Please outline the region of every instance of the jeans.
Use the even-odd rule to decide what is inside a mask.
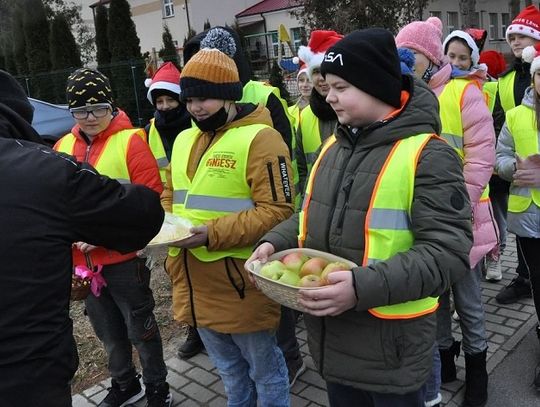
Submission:
[[[497,188],[491,188],[489,196],[490,198],[493,210],[493,215],[497,224],[499,231],[500,252],[502,253],[506,245],[507,235],[507,219],[508,197],[508,190]]]
[[[386,394],[367,391],[336,383],[327,382],[327,391],[330,407],[349,407],[353,406],[370,407],[424,407],[425,390],[424,386],[414,392],[401,395],[395,394]]]
[[[480,262],[461,279],[452,285],[455,308],[460,318],[459,322],[463,337],[462,344],[464,352],[468,354],[474,354],[483,352],[487,347],[486,333],[485,328],[485,317],[481,294],[480,282],[482,273],[482,262]],[[451,328],[451,317],[449,296],[449,292],[445,292],[439,299],[439,308],[437,311],[437,341],[440,349],[449,349],[452,345],[454,341]]]
[[[210,358],[218,370],[223,382],[228,400],[227,407],[256,407],[258,402],[261,407],[284,407],[289,406],[289,386],[287,369],[283,355],[277,345],[275,335],[270,331],[262,331],[240,334],[223,334],[208,328],[197,328]]]
[[[425,405],[430,407],[438,404],[441,400],[440,388],[441,386],[441,363],[439,351],[438,346],[434,346],[433,359],[433,365],[430,377],[429,376],[428,380],[425,385]]]
[[[299,312],[281,305],[281,317],[280,322],[276,336],[278,345],[284,356],[287,366],[291,363],[301,358],[302,357],[299,348],[299,344],[296,335],[296,323],[298,318]]]
[[[145,384],[157,385],[166,381],[167,369],[164,362],[162,345],[160,333],[153,312],[155,304],[150,286],[150,271],[145,265],[145,259],[135,258],[122,263],[104,266],[102,273],[107,283],[107,287],[102,288],[100,298],[90,294],[86,301],[86,311],[96,334],[103,343],[108,356],[108,367],[111,375],[122,388],[127,384],[137,375],[132,360],[132,344],[137,349],[143,371],[143,380]]]

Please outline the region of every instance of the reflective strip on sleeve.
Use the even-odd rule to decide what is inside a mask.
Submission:
[[[174,190],[173,193],[173,203],[176,204],[184,204],[186,198],[187,192],[187,190]]]
[[[458,150],[461,151],[463,150],[463,137],[447,133],[442,133],[441,136],[449,145]]]
[[[165,157],[160,158],[156,159],[157,164],[159,168],[164,168],[169,164],[169,160]]]
[[[229,198],[201,195],[189,195],[185,205],[186,209],[194,209],[214,211],[233,212],[238,212],[255,208],[252,199],[240,198]]]
[[[372,208],[371,215],[369,223],[369,229],[379,229],[402,230],[409,230],[411,229],[409,216],[407,211],[398,209],[390,209]]]

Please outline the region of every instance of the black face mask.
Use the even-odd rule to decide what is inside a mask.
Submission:
[[[217,112],[203,120],[199,121],[192,117],[195,124],[200,130],[205,132],[210,131],[214,131],[220,128],[226,124],[228,117],[228,113],[223,106]]]
[[[168,110],[158,110],[158,117],[160,122],[164,124],[172,123],[180,117],[185,109],[185,107],[181,105],[180,105],[175,108]]]

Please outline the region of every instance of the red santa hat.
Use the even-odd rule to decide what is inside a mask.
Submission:
[[[299,76],[304,73],[308,75],[309,77],[308,69],[306,65],[303,61],[300,61],[299,60],[300,64],[299,70],[296,77],[298,81]]]
[[[166,62],[156,71],[153,77],[145,80],[145,86],[149,88],[147,94],[148,100],[153,104],[155,104],[155,99],[162,94],[169,94],[179,101],[180,89],[180,72],[172,62]]]
[[[522,60],[531,64],[530,69],[531,76],[533,76],[535,71],[540,70],[540,42],[534,46],[529,46],[525,48],[522,53]]]
[[[486,64],[488,70],[488,74],[495,78],[498,78],[500,74],[506,70],[506,62],[503,55],[499,52],[495,50],[488,50],[480,52],[479,62]]]
[[[300,46],[298,50],[298,58],[295,58],[295,62],[298,63],[298,60],[302,60],[307,66],[307,71],[310,78],[314,69],[320,66],[324,58],[324,55],[327,50],[336,43],[344,37],[344,36],[334,31],[319,30],[315,30],[311,32],[308,46]]]
[[[508,27],[506,31],[506,39],[509,43],[509,35],[514,33],[530,37],[536,40],[540,40],[540,12],[534,5],[530,5],[521,11],[512,22]]]

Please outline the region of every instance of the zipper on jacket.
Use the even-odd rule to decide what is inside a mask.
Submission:
[[[272,164],[273,163],[269,162],[267,164],[267,169],[269,177],[270,184],[272,195],[273,201],[276,202],[278,200],[276,188],[274,180],[273,170],[272,168]]]
[[[194,303],[194,296],[192,284],[188,266],[187,255],[187,250],[182,248],[182,252],[184,264],[189,291],[189,299],[191,307],[191,313],[193,321],[193,328],[197,329],[197,323],[195,314]]]
[[[84,162],[88,163],[89,161],[88,162],[91,147],[92,145],[93,144],[89,143],[86,148],[84,160]]]
[[[344,203],[343,207],[340,212],[337,225],[337,229],[336,231],[340,234],[341,234],[344,221],[344,217],[346,212],[348,209],[348,205],[350,193],[351,191],[354,178],[351,177],[347,183],[342,189],[345,195]]]

